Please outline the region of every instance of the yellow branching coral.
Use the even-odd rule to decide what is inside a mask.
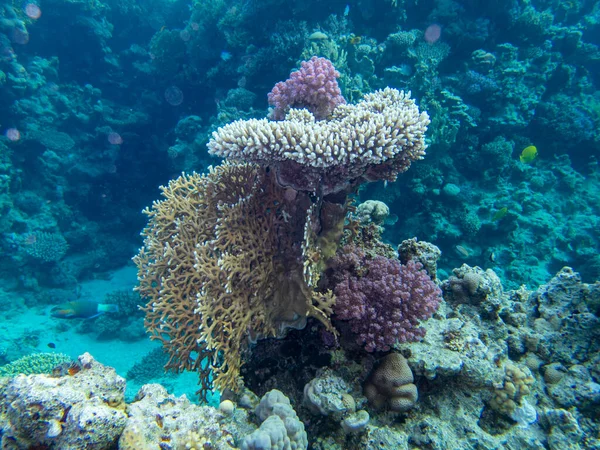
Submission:
[[[209,375],[211,370],[216,388],[236,390],[243,355],[249,341],[270,336],[282,336],[287,328],[304,326],[307,316],[315,317],[332,331],[329,318],[334,299],[330,292],[320,292],[306,282],[303,271],[308,246],[303,244],[308,211],[313,209],[308,195],[282,187],[276,183],[272,172],[253,164],[232,164],[226,162],[203,175],[195,174],[181,176],[162,188],[163,198],[144,211],[149,217],[149,224],[142,233],[145,238],[144,245],[134,260],[138,268],[139,293],[150,300],[146,307],[146,326],[153,338],[161,341],[170,356],[167,368],[177,371],[191,370],[200,372],[201,395],[205,396],[212,386]]]

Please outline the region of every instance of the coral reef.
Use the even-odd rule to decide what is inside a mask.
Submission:
[[[386,356],[379,363],[365,382],[364,393],[372,406],[377,409],[386,408],[395,412],[405,412],[414,407],[418,399],[418,393],[417,388],[414,384],[413,374],[405,358],[398,353],[391,353]]]
[[[183,170],[200,170],[212,163],[201,148],[218,125],[264,115],[268,102],[267,92],[295,66],[294,79],[313,72],[328,79],[311,87],[329,99],[345,97],[352,104],[374,90],[390,86],[412,92],[432,120],[429,145],[437,156],[392,189],[374,187],[364,192],[364,198],[386,201],[392,214],[408,218],[387,231],[392,235],[427,237],[445,252],[440,262],[446,272],[464,262],[481,265],[490,252],[498,257],[497,273],[514,287],[524,283],[540,284],[566,263],[577,268],[588,282],[598,277],[600,264],[590,251],[597,248],[597,189],[584,189],[578,176],[592,175],[598,142],[597,47],[597,9],[580,4],[518,5],[507,10],[473,3],[459,6],[439,3],[424,11],[407,2],[352,5],[347,15],[335,5],[321,5],[311,0],[300,5],[259,1],[251,5],[239,0],[181,8],[177,3],[136,5],[129,2],[52,2],[47,5],[3,3],[0,7],[0,97],[9,107],[2,111],[2,203],[1,244],[9,256],[3,266],[6,282],[36,298],[48,286],[72,289],[78,282],[125,263],[138,243],[124,224],[142,225],[136,212],[153,198],[148,188]],[[37,232],[62,235],[70,247],[50,275],[45,265],[30,262],[22,241]],[[514,156],[531,143],[539,147],[539,159],[525,169]],[[559,226],[552,217],[568,217],[573,201],[578,203],[575,226]],[[489,222],[490,212],[508,206],[511,212],[499,223]],[[181,105],[170,105],[164,95],[172,87],[182,94]],[[185,117],[195,117],[193,137],[176,124]],[[466,262],[450,250],[457,244],[473,249]],[[453,185],[462,188],[449,204],[441,194]],[[429,42],[427,30],[437,29],[436,40]],[[328,58],[337,69],[338,75],[322,58]],[[115,145],[107,138],[118,134]]]
[[[293,72],[287,81],[277,83],[268,95],[269,104],[275,107],[271,113],[271,118],[275,120],[283,120],[290,108],[307,108],[317,120],[323,120],[330,116],[338,105],[347,103],[342,96],[336,80],[340,75],[331,62],[324,58],[313,57],[308,61],[302,62],[300,70]]]
[[[307,316],[319,318],[330,329],[331,294],[318,292],[308,285],[303,277],[303,249],[293,244],[303,239],[307,209],[310,202],[301,193],[293,192],[291,196],[274,181],[273,175],[252,164],[225,164],[212,169],[207,175],[184,175],[163,188],[164,199],[145,211],[150,218],[150,225],[144,231],[145,245],[134,260],[138,267],[139,293],[150,300],[146,310],[146,326],[154,338],[162,342],[170,357],[167,369],[199,371],[204,394],[211,386],[209,374],[212,369],[215,386],[236,389],[242,354],[249,342],[265,337],[283,335],[288,328],[303,328]]]
[[[357,335],[357,342],[365,347],[366,351],[388,351],[394,343],[416,341],[423,337],[425,330],[419,326],[419,322],[428,318],[435,312],[441,297],[441,291],[422,268],[421,263],[410,260],[403,266],[398,260],[379,256],[368,258],[363,250],[355,246],[344,246],[330,264],[333,271],[331,277],[335,285],[333,291],[336,297],[334,312],[337,318],[349,322],[353,333]]]
[[[117,375],[114,370],[101,365],[88,354],[83,354],[78,360],[81,370],[76,373],[56,377],[48,375],[19,375],[11,379],[2,389],[3,393],[2,418],[2,448],[28,449],[34,446],[43,446],[68,450],[77,448],[106,449],[116,443],[125,426],[127,419],[124,409],[125,380]]]
[[[425,153],[424,134],[430,121],[426,112],[421,113],[409,94],[388,88],[365,96],[357,105],[339,105],[328,120],[317,122],[312,114],[304,110],[290,110],[284,121],[253,120],[233,122],[214,132],[208,146],[211,153],[222,157],[273,166],[277,171],[280,184],[299,190],[318,192],[324,195],[348,190],[365,181],[386,180],[394,181],[398,174],[407,170],[412,161],[421,159]]]
[[[595,362],[597,358],[597,326],[567,333],[560,343],[552,340],[553,328],[533,328],[541,319],[539,310],[534,306],[540,297],[551,291],[556,306],[580,325],[588,324],[582,301],[595,309],[598,301],[598,284],[588,285],[569,269],[564,269],[547,284],[534,291],[493,289],[483,301],[462,303],[442,301],[434,317],[422,324],[427,331],[421,342],[396,344],[393,352],[384,356],[380,363],[378,356],[366,357],[342,341],[342,348],[334,352],[328,367],[321,368],[305,386],[303,406],[298,414],[308,414],[310,421],[307,430],[309,441],[314,448],[372,448],[374,438],[381,448],[390,445],[402,448],[429,443],[460,448],[477,448],[482,442],[489,446],[558,449],[575,436],[588,436],[579,448],[592,448],[599,443],[594,436],[598,426],[591,408],[598,405]],[[361,431],[352,432],[354,420],[352,409],[343,410],[351,403],[342,401],[347,395],[353,398],[356,412],[363,411]],[[281,372],[273,374],[272,384],[284,386],[291,392],[303,389],[288,382]],[[575,348],[582,349],[581,359],[562,364],[559,355]],[[578,345],[580,336],[586,336],[589,344],[585,351]],[[483,273],[477,268],[463,267],[459,273]],[[398,394],[399,413],[392,411],[394,394]],[[545,342],[554,342],[551,350]],[[259,348],[267,343],[257,342]]]
[[[27,449],[34,443],[63,448],[76,448],[86,429],[79,419],[83,413],[100,432],[87,439],[92,448],[106,449],[115,447],[144,449],[166,443],[177,448],[200,446],[216,448],[331,448],[335,449],[402,448],[428,445],[472,449],[482,446],[561,449],[577,440],[579,448],[597,448],[598,425],[594,418],[600,401],[597,367],[598,316],[588,310],[597,311],[600,304],[600,286],[582,283],[577,273],[565,267],[547,284],[534,291],[493,289],[485,300],[474,302],[442,302],[436,316],[422,324],[428,330],[422,342],[397,344],[394,351],[381,358],[358,352],[352,347],[331,348],[332,359],[302,387],[284,383],[286,372],[272,373],[272,381],[287,388],[295,402],[278,390],[268,390],[260,400],[249,389],[239,393],[235,400],[224,400],[218,408],[194,405],[184,397],[174,397],[158,384],[143,385],[131,404],[123,404],[124,380],[86,354],[81,356],[73,370],[56,370],[53,375],[19,375],[0,380],[0,422],[3,445]],[[557,317],[558,330],[567,325],[573,329],[558,341],[553,339],[556,328],[544,326],[543,312],[534,307],[541,299],[553,311],[562,311]],[[287,345],[298,340],[291,334],[277,340]],[[466,266],[458,274],[478,273],[477,269]],[[256,342],[256,350],[269,345],[268,338]],[[293,333],[312,335],[309,327]],[[575,348],[576,360],[564,359]],[[582,335],[588,344],[580,348]],[[491,315],[492,304],[497,314]]]
[[[275,122],[251,120],[235,122],[217,129],[208,145],[210,152],[246,161],[242,164],[228,162],[210,170],[208,175],[183,175],[162,188],[165,199],[145,210],[151,221],[144,231],[145,245],[134,259],[138,269],[139,293],[150,301],[146,308],[146,326],[154,338],[162,342],[170,356],[167,369],[199,371],[202,396],[212,387],[212,375],[217,388],[238,390],[240,367],[249,343],[268,337],[283,337],[288,328],[305,328],[307,316],[317,318],[331,332],[335,332],[330,321],[334,302],[333,289],[318,288],[321,275],[342,237],[346,204],[344,196],[365,177],[392,177],[409,168],[410,161],[424,155],[424,134],[428,119],[404,93],[388,89],[368,96],[356,106],[338,105],[320,133],[314,120],[303,123],[314,130],[303,129],[300,121]],[[375,327],[391,321],[390,336],[375,344],[374,330],[355,330],[370,351],[386,349],[396,340],[414,340],[421,335],[414,322],[430,316],[436,305],[437,287],[411,262],[404,269],[388,260],[390,267],[377,271],[383,260],[374,260],[370,275],[376,279],[387,276],[379,285],[399,277],[404,289],[389,317],[384,315],[382,305],[370,299]],[[303,169],[295,177],[304,183],[301,189],[282,180],[284,172],[296,167]],[[350,134],[328,147],[323,156],[318,141],[326,136],[337,139],[344,130]],[[306,191],[317,191],[320,196],[342,192],[341,199],[313,201]],[[355,328],[362,318],[340,314],[339,307],[335,314],[344,320],[352,319]],[[281,163],[277,172],[253,163],[267,165],[277,161]],[[408,297],[413,297],[418,307],[405,311]],[[293,110],[287,116],[310,115],[307,111]],[[316,170],[324,164],[331,167],[326,175]],[[308,83],[308,79],[294,78],[299,84]],[[289,152],[290,143],[295,146],[296,154]]]
[[[597,448],[600,385],[598,337],[600,258],[600,65],[600,5],[584,0],[489,2],[362,0],[347,2],[260,0],[171,1],[59,0],[0,2],[0,364],[0,437],[7,448],[81,448],[83,438],[90,448],[215,448],[248,447],[297,446],[317,449],[406,448],[513,448],[534,449]],[[143,388],[137,401],[127,406],[121,400],[122,379],[84,355],[91,367],[66,360],[87,351],[112,361],[121,375],[128,373],[136,386],[167,369],[198,371],[202,396],[217,387],[225,399],[221,410],[194,405],[155,386]],[[390,354],[404,356],[420,398],[402,413],[371,405],[362,388]],[[69,320],[48,316],[52,307],[72,300],[119,304],[120,314]],[[130,268],[146,218],[138,211],[152,203],[161,184],[165,197],[146,210],[150,220],[137,258],[140,294],[127,292],[135,281],[131,270],[122,284],[112,276]],[[262,395],[279,388],[285,414],[261,418],[253,412]],[[166,355],[149,354],[154,345],[143,340],[143,314],[152,337],[164,344]],[[169,389],[177,389],[176,374],[164,380]],[[102,400],[107,392],[117,392],[117,399]],[[219,166],[215,156],[231,159]],[[44,403],[27,402],[38,394]]]

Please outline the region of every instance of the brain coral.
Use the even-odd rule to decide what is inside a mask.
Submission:
[[[316,317],[331,329],[328,318],[333,301],[333,294],[315,292],[306,281],[303,252],[310,250],[303,242],[311,202],[307,195],[296,193],[290,194],[275,182],[273,174],[254,164],[224,164],[211,169],[207,175],[183,175],[162,188],[164,198],[144,211],[151,219],[142,234],[145,238],[144,245],[134,260],[138,268],[139,293],[148,300],[145,324],[154,339],[160,340],[170,357],[166,367],[176,371],[199,370],[201,385],[200,394],[204,396],[211,387],[211,370],[216,387],[236,390],[243,353],[250,341],[269,336],[281,336],[289,327],[302,328],[308,316]]]
[[[404,412],[412,408],[418,400],[418,393],[412,372],[405,358],[398,353],[391,353],[382,358],[378,366],[372,372],[364,386],[364,393],[371,405],[378,409],[386,407],[395,412]]]

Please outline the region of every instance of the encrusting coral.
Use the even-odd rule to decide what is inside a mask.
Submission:
[[[524,400],[522,399],[531,393],[531,386],[535,381],[528,368],[520,368],[512,364],[505,365],[505,375],[504,380],[501,386],[497,386],[494,396],[490,401],[490,406],[494,409],[512,417],[516,409],[521,406]]]
[[[77,358],[78,371],[65,373],[20,375],[10,378],[0,389],[0,442],[0,448],[20,450],[39,448],[56,449],[103,449],[114,448],[127,422],[124,396],[126,384],[124,379],[118,375],[114,369],[100,364],[88,352]]]
[[[255,414],[262,422],[259,428],[249,435],[245,437],[241,444],[240,449],[245,450],[287,449],[294,450],[305,450],[308,446],[307,436],[303,423],[298,417],[289,400],[283,393],[275,388],[264,395],[255,409]]]
[[[316,292],[304,282],[302,245],[307,210],[310,204],[308,197],[294,192],[292,197],[274,181],[272,174],[253,164],[232,164],[226,163],[205,174],[183,175],[162,188],[164,200],[155,202],[145,213],[150,217],[149,226],[144,230],[145,244],[134,260],[138,267],[139,293],[150,300],[146,308],[146,326],[153,338],[161,341],[170,357],[166,367],[176,371],[191,370],[200,372],[201,394],[205,394],[212,386],[209,375],[212,370],[216,387],[235,389],[244,351],[248,342],[268,336],[282,336],[287,328],[302,328],[308,316],[316,317],[328,327],[333,299],[331,293]]]

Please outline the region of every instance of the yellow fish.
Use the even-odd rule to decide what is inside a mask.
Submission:
[[[536,147],[532,145],[530,145],[523,149],[523,150],[520,156],[520,161],[523,163],[528,164],[532,162],[537,156],[538,152]]]
[[[508,208],[507,207],[503,207],[497,211],[496,212],[492,218],[492,221],[497,221],[505,217],[508,212]]]

